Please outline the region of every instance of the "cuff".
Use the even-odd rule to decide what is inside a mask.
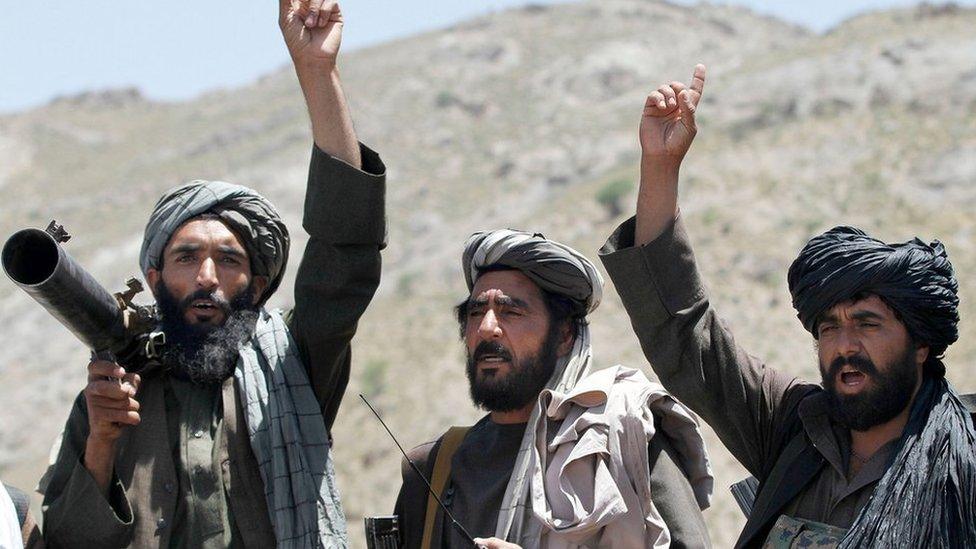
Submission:
[[[694,254],[680,214],[671,225],[655,240],[643,246],[634,247],[636,217],[632,217],[620,225],[610,236],[600,251],[600,257],[621,298],[630,313],[640,311],[642,316],[655,320],[664,320],[691,306],[705,297],[705,291],[696,264]]]
[[[349,164],[330,155],[313,145],[305,203],[303,226],[309,235],[337,244],[373,244],[385,248],[386,238],[385,197],[385,166],[377,153],[360,143],[362,169],[358,169]]]
[[[67,483],[56,504],[52,504],[46,513],[46,525],[57,515],[57,529],[60,535],[53,537],[83,540],[96,540],[107,545],[122,546],[129,544],[132,534],[133,520],[132,511],[124,487],[113,471],[107,500],[102,494],[90,473],[79,458]]]

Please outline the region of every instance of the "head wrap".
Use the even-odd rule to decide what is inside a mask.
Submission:
[[[593,263],[577,251],[563,244],[546,239],[542,234],[505,229],[473,233],[467,240],[462,258],[462,266],[467,286],[470,291],[480,275],[481,269],[490,265],[503,265],[521,271],[542,289],[569,298],[578,305],[583,313],[589,313],[596,309],[602,299],[603,279]]]
[[[811,239],[800,253],[789,269],[788,282],[794,306],[804,327],[816,336],[817,323],[821,315],[837,304],[863,293],[876,294],[896,311],[915,340],[928,345],[933,356],[940,357],[958,337],[958,284],[944,246],[937,240],[928,245],[917,238],[903,243],[886,244],[853,227],[839,226]]]
[[[288,232],[275,207],[266,199],[250,188],[221,181],[195,180],[166,192],[158,201],[147,224],[140,254],[140,267],[145,275],[150,268],[160,269],[163,251],[172,236],[180,226],[191,218],[207,213],[215,214],[240,238],[248,253],[253,275],[268,277],[268,284],[258,302],[263,304],[279,285],[284,273],[287,260],[290,240]]]

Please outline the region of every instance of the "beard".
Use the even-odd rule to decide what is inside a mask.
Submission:
[[[559,331],[551,329],[539,351],[535,354],[517,362],[506,348],[496,341],[481,341],[472,353],[468,353],[466,371],[469,383],[470,396],[475,405],[488,411],[507,412],[518,410],[533,402],[544,388],[555,370]],[[489,354],[499,355],[509,361],[510,367],[508,374],[500,377],[497,373],[478,379],[477,363],[481,356]]]
[[[821,364],[822,381],[829,400],[831,417],[840,424],[852,430],[862,432],[893,419],[910,404],[917,381],[915,357],[915,349],[909,344],[902,355],[890,365],[887,373],[881,374],[871,360],[863,356],[837,357],[825,372]],[[871,385],[855,395],[843,395],[838,393],[836,385],[839,381],[838,373],[845,364],[852,366],[865,375],[866,379],[872,381]]]
[[[221,383],[230,376],[237,363],[240,346],[253,337],[258,314],[257,309],[252,305],[254,290],[251,284],[227,301],[207,290],[199,290],[178,301],[161,280],[156,287],[156,297],[161,319],[161,328],[167,338],[162,357],[164,362],[176,376],[197,384],[206,385]],[[225,320],[220,326],[203,323],[192,324],[186,321],[186,313],[196,299],[209,299],[223,312]]]

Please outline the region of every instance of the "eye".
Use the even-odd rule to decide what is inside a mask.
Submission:
[[[181,263],[185,264],[193,262],[196,257],[190,254],[178,255],[175,260],[177,263]]]
[[[473,310],[469,310],[468,315],[469,318],[476,318],[484,315],[484,311],[480,309],[471,309]]]
[[[825,334],[828,334],[832,332],[837,330],[837,326],[833,325],[821,325],[819,329],[819,333],[821,336]]]
[[[220,261],[225,264],[232,265],[238,265],[242,262],[235,257],[233,256],[223,256]]]
[[[521,311],[514,309],[508,309],[502,312],[507,317],[520,317],[524,315]]]

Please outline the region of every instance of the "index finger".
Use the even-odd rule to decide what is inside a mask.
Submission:
[[[690,87],[694,91],[700,95],[702,94],[705,80],[706,70],[705,66],[702,64],[697,64],[695,68]]]

